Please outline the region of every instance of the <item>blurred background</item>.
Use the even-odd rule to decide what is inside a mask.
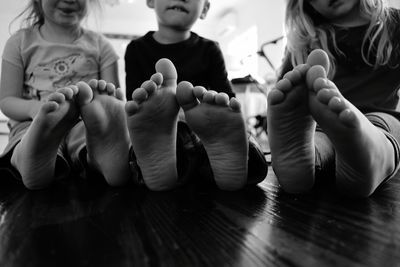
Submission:
[[[265,51],[268,55],[270,63],[257,54],[263,43],[279,39],[283,34],[284,0],[211,0],[211,8],[205,20],[199,20],[192,30],[205,37],[218,41],[224,54],[230,78],[242,77],[250,74],[257,78],[264,79],[271,75],[273,68],[279,65],[282,52],[282,41],[280,40],[275,44],[269,44]],[[123,58],[126,46],[132,38],[143,35],[148,31],[157,29],[156,18],[153,10],[147,7],[145,0],[100,0],[102,4],[101,10],[92,10],[85,26],[105,34],[112,42],[120,57],[121,86],[124,86],[124,66]],[[29,0],[1,0],[0,5],[0,50],[3,51],[4,43],[19,26],[19,20],[12,24],[10,29],[10,23],[24,8]]]
[[[240,83],[234,85],[239,93],[238,97],[244,106],[244,117],[248,118],[266,111],[266,94],[269,88],[275,81],[276,70],[281,62],[285,40],[283,27],[284,19],[285,0],[211,0],[211,7],[205,20],[199,20],[192,30],[205,37],[219,42],[224,55],[230,79],[234,81],[246,77],[251,79],[242,79]],[[146,0],[100,0],[102,8],[98,10],[91,10],[85,25],[89,28],[103,33],[109,38],[120,57],[119,65],[121,87],[125,90],[124,55],[126,47],[130,40],[144,34],[148,31],[157,29],[156,18],[153,10],[147,7]],[[11,34],[17,30],[20,24],[18,20],[10,26],[10,22],[22,11],[29,0],[1,0],[0,5],[0,50],[3,51],[4,44]],[[400,8],[400,0],[389,0],[390,4]],[[5,120],[4,116],[0,115],[0,119]]]

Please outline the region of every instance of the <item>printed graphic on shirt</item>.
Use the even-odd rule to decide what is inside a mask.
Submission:
[[[41,99],[46,98],[49,94],[57,89],[73,84],[81,80],[88,80],[89,75],[93,74],[93,72],[97,72],[97,65],[93,58],[88,58],[80,54],[72,54],[68,56],[54,59],[50,62],[37,65],[30,74],[28,73],[26,97],[30,98]]]

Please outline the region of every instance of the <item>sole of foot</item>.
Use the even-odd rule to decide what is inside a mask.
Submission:
[[[162,191],[171,189],[175,187],[177,183],[176,148],[177,123],[179,107],[176,98],[177,74],[176,70],[172,62],[167,59],[160,59],[155,66],[156,73],[148,81],[144,82],[140,88],[135,89],[132,95],[132,100],[127,103],[125,108],[126,112],[130,137],[137,162],[141,170],[145,184],[150,189],[156,191]]]
[[[105,82],[104,80],[91,80],[89,83],[81,82],[77,84],[79,91],[77,95],[77,100],[86,131],[86,138],[87,158],[89,166],[102,174],[109,185],[118,186],[126,184],[131,177],[129,162],[129,156],[130,142],[126,119],[124,95],[120,88],[116,88],[113,84]]]
[[[64,137],[75,124],[78,120],[79,114],[73,101],[78,89],[74,86],[59,89],[48,97],[48,102],[44,103],[21,141],[15,148],[11,160],[11,164],[20,172],[24,185],[29,189],[40,189],[47,186],[55,179],[57,155],[59,147]]]
[[[382,131],[376,127],[353,105],[342,96],[335,84],[326,78],[326,70],[321,66],[312,66],[307,73],[307,80],[311,87],[309,102],[311,113],[313,117],[321,127],[332,143],[336,153],[336,183],[339,191],[350,196],[362,197],[366,197],[372,194],[380,183],[389,175],[394,171],[394,150],[393,146]],[[328,57],[320,53],[315,57]]]
[[[217,93],[213,91],[207,91],[202,87],[193,87],[189,82],[180,82],[177,88],[177,98],[178,102],[184,111],[186,121],[191,129],[199,136],[206,150],[216,183],[220,189],[232,191],[240,189],[246,184],[247,176],[247,171],[248,141],[245,123],[242,116],[239,102],[234,98],[229,99],[228,95],[224,93]]]

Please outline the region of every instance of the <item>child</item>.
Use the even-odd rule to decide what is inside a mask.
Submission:
[[[284,190],[291,193],[301,193],[310,190],[314,184],[315,175],[321,171],[335,174],[337,190],[350,196],[365,197],[370,196],[380,184],[394,176],[399,167],[400,113],[396,111],[398,100],[400,61],[400,43],[398,37],[400,33],[400,11],[386,7],[383,0],[354,0],[340,1],[318,0],[287,0],[286,22],[288,39],[286,62],[282,69],[286,73],[269,95],[268,132],[271,149],[273,168]],[[319,49],[307,56],[314,48],[322,48],[325,52]]]
[[[130,101],[133,90],[139,87],[143,81],[147,80],[154,72],[154,66],[157,61],[162,58],[168,58],[173,62],[177,69],[179,81],[189,81],[194,84],[203,86],[214,91],[223,92],[227,93],[230,97],[234,96],[230,83],[227,77],[227,73],[222,53],[217,43],[202,37],[191,31],[192,27],[198,18],[205,19],[210,6],[209,0],[189,0],[185,1],[167,0],[147,0],[148,7],[153,8],[157,16],[158,30],[149,32],[143,36],[135,40],[131,41],[126,50],[125,59],[126,81],[126,96]]]
[[[255,184],[261,182],[266,176],[268,168],[264,155],[255,144],[253,140],[249,140],[239,104],[235,98],[229,98],[227,94],[208,91],[203,87],[199,86],[194,87],[188,82],[182,81],[177,86],[177,72],[172,62],[167,59],[160,59],[155,66],[157,72],[138,89],[134,90],[131,101],[126,103],[127,120],[133,148],[142,177],[142,182],[153,191],[166,190],[185,183],[199,173],[202,179],[212,177],[219,188],[225,190],[238,190],[246,184]],[[181,121],[178,123],[179,108],[183,109],[187,124]]]
[[[67,176],[70,171],[84,171],[87,167],[102,174],[110,185],[122,185],[130,178],[129,159],[129,149],[130,143],[124,108],[123,93],[112,84],[118,85],[117,70],[117,56],[110,44],[103,36],[81,27],[81,22],[87,13],[89,0],[64,1],[60,0],[31,0],[26,10],[28,14],[27,27],[20,30],[10,37],[3,52],[0,98],[0,107],[3,113],[8,116],[10,129],[9,142],[1,158],[1,165],[21,179],[25,186],[30,189],[44,188],[54,180]]]

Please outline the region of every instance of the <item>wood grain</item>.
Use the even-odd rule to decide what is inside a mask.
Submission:
[[[400,187],[399,176],[393,179],[379,189],[372,197],[365,199],[351,199],[340,196],[327,185],[319,185],[312,193],[305,195],[292,195],[282,192],[271,169],[267,178],[260,185],[232,193],[191,185],[169,192],[159,193],[132,186],[121,188],[110,188],[100,181],[79,179],[75,177],[65,181],[61,181],[46,190],[28,191],[12,180],[2,177],[0,185],[0,266],[205,266],[400,266]]]

